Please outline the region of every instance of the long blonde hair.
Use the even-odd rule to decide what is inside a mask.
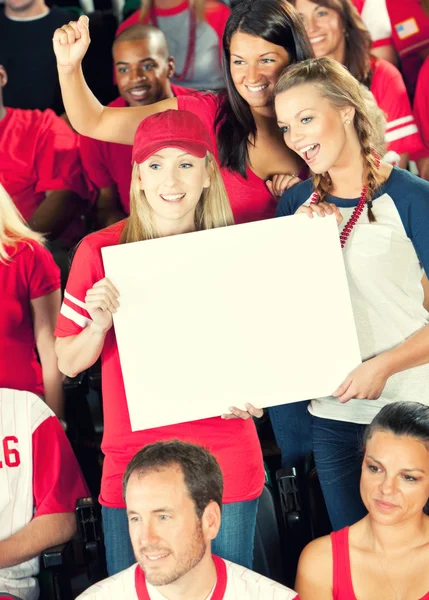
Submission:
[[[5,263],[11,260],[10,252],[7,252],[7,247],[15,248],[20,241],[29,241],[31,240],[43,245],[45,241],[43,235],[30,229],[17,209],[10,196],[0,183],[0,262]]]
[[[210,179],[210,186],[203,191],[195,211],[195,224],[196,230],[204,230],[227,226],[234,224],[233,215],[223,181],[217,164],[212,154],[208,152],[206,158],[206,166],[208,170]],[[144,240],[158,238],[159,234],[156,229],[153,218],[153,212],[141,187],[139,171],[139,164],[133,164],[130,192],[130,215],[120,238],[120,243],[127,243]]]
[[[310,59],[288,66],[280,77],[275,88],[274,97],[292,88],[305,84],[315,84],[323,96],[327,98],[335,108],[342,109],[349,106],[355,109],[353,124],[359,140],[364,166],[364,183],[368,186],[367,201],[369,222],[375,221],[370,202],[377,188],[383,183],[384,179],[378,167],[379,159],[373,148],[373,140],[377,138],[377,133],[372,123],[367,103],[359,83],[342,64],[333,59],[326,58]],[[319,193],[321,203],[331,191],[332,183],[328,173],[313,174],[314,189]]]
[[[196,18],[197,22],[203,21],[205,17],[205,8],[206,0],[188,0],[190,8],[195,11]],[[140,22],[144,22],[150,11],[155,1],[156,0],[141,0],[140,18]]]

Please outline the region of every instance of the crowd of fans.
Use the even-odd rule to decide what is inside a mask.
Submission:
[[[44,0],[6,0],[0,14],[0,287],[2,294],[0,332],[0,597],[30,600],[38,598],[38,557],[45,548],[71,540],[76,533],[75,501],[90,494],[67,437],[64,377],[74,378],[101,362],[103,417],[101,504],[108,578],[83,592],[81,598],[143,598],[151,600],[296,599],[422,600],[429,597],[429,522],[425,512],[429,496],[429,175],[429,2],[414,0],[235,0],[147,0],[126,10],[111,32],[98,13],[88,19],[83,6],[48,6]],[[112,315],[120,309],[121,293],[104,274],[102,247],[297,214],[336,216],[363,363],[327,396],[267,409],[284,468],[294,468],[300,486],[312,452],[333,533],[310,542],[300,557],[294,591],[252,571],[258,504],[266,478],[256,423],[265,411],[251,404],[218,417],[141,431],[132,431]],[[315,299],[316,318],[336,318],[320,297]],[[309,346],[309,375],[312,360],[329,361],[330,357],[313,357]]]

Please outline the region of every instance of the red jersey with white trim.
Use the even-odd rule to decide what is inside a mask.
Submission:
[[[86,198],[88,194],[84,181],[80,159],[78,136],[66,123],[51,110],[26,110],[7,108],[6,116],[0,122],[0,182],[12,198],[25,220],[29,219],[45,198],[45,192],[59,190],[70,190],[76,192],[81,198]],[[60,237],[67,242],[74,242],[83,235],[83,225],[80,218],[76,218]]]
[[[372,68],[373,74],[371,86],[371,90],[378,105],[385,112],[387,120],[385,139],[387,143],[387,150],[402,154],[409,153],[411,158],[424,151],[423,143],[419,134],[403,79],[397,68],[388,61],[378,58],[372,60]]]
[[[60,288],[60,271],[49,251],[40,244],[32,240],[18,242],[15,248],[7,247],[7,252],[11,260],[5,263],[0,261],[0,288],[2,295],[1,299],[0,328],[0,387],[30,391],[40,395],[44,394],[42,371],[35,350],[36,344],[35,340],[33,319],[31,309],[31,300],[45,296]]]
[[[32,393],[7,389],[0,389],[0,490],[0,540],[5,540],[25,527],[32,519],[45,515],[61,513],[74,513],[77,498],[87,497],[89,493],[72,450],[60,423],[53,413],[41,399]],[[0,569],[0,592],[6,592],[25,600],[36,600],[39,594],[36,576],[39,570],[39,559],[37,557],[16,566]]]
[[[403,76],[409,92],[413,96],[419,72],[425,58],[429,52],[429,18],[424,11],[419,0],[409,0],[403,1],[391,0],[353,0],[354,4],[360,9],[362,18],[372,37],[374,47],[392,44],[395,48],[401,60]]]
[[[213,555],[213,560],[216,566],[217,580],[211,595],[206,600],[299,600],[296,592],[282,585],[252,571]],[[137,564],[116,575],[94,585],[79,596],[77,600],[109,600],[113,598],[117,600],[166,600],[157,589],[146,582],[142,569]]]
[[[128,145],[113,143],[99,141],[85,136],[80,136],[80,150],[83,168],[90,186],[94,186],[98,190],[116,185],[119,193],[122,209],[127,217],[130,213],[130,188],[132,169],[132,146]],[[174,96],[193,93],[192,89],[171,85]],[[128,105],[121,96],[109,104],[110,107],[127,107]]]
[[[261,494],[264,483],[264,471],[260,445],[253,420],[211,418],[141,431],[132,431],[131,427],[114,327],[107,333],[101,355],[102,371],[102,389],[104,413],[104,432],[102,448],[105,455],[100,500],[103,505],[114,508],[125,507],[122,494],[122,478],[129,460],[144,446],[161,440],[177,439],[202,445],[215,455],[222,469],[224,480],[224,502],[229,503],[255,499]],[[101,254],[101,248],[118,244],[120,235],[126,222],[125,220],[85,237],[78,247],[73,260],[55,333],[60,338],[79,334],[91,321],[84,302],[87,291],[98,281],[105,277]],[[144,381],[142,381],[142,402],[144,402]],[[139,268],[136,264],[136,277]]]
[[[421,68],[418,80],[414,100],[414,110],[415,118],[421,134],[426,150],[429,151],[429,57]]]

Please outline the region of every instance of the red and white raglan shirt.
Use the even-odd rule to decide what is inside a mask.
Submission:
[[[414,100],[414,114],[427,152],[429,155],[429,58],[427,58],[421,69],[418,80]]]
[[[80,136],[80,150],[83,169],[89,185],[99,190],[105,188],[116,186],[118,191],[123,212],[128,216],[130,212],[130,188],[132,169],[132,146],[128,145],[99,141],[85,136]],[[191,94],[194,90],[171,85],[174,96],[186,94]],[[109,106],[123,108],[128,106],[123,98],[119,97],[110,103]]]
[[[217,580],[212,592],[206,600],[299,600],[298,595],[292,590],[252,571],[213,555],[213,560],[216,566]],[[120,573],[94,585],[78,597],[78,599],[109,600],[113,598],[117,600],[165,600],[165,596],[160,593],[157,588],[146,582],[142,569],[136,564]]]
[[[114,327],[107,333],[101,355],[102,371],[102,389],[104,416],[104,432],[102,447],[105,456],[100,497],[101,504],[113,508],[125,508],[122,493],[122,478],[128,464],[135,454],[145,445],[162,440],[177,439],[202,445],[215,455],[222,469],[224,480],[224,503],[242,502],[260,497],[264,483],[264,471],[261,450],[254,423],[251,419],[245,421],[240,419],[224,420],[218,417],[141,431],[132,432]],[[73,260],[55,333],[60,338],[79,334],[92,322],[85,305],[86,292],[97,282],[105,277],[100,248],[117,245],[126,222],[125,220],[85,237],[78,247]],[[144,384],[142,380],[142,403],[145,403]],[[140,267],[136,264],[136,277]]]
[[[89,493],[75,457],[61,425],[53,413],[41,399],[32,393],[7,389],[0,389],[0,485],[2,491],[0,495],[0,540],[6,540],[29,524],[32,520],[41,516],[64,513],[74,513],[77,499],[87,497]],[[35,578],[39,570],[39,561],[38,557],[18,565],[0,569],[0,592],[9,593],[23,600],[34,600],[39,597],[38,584]]]
[[[417,159],[426,154],[411,107],[403,79],[398,69],[388,61],[377,58],[371,58],[371,65],[373,74],[370,88],[379,107],[384,111],[387,120],[385,136],[388,151],[392,151],[398,154],[409,154],[411,159]]]
[[[188,45],[190,37],[190,12],[188,0],[184,0],[175,7],[166,9],[154,8],[156,19],[156,26],[163,31],[166,37],[170,55],[174,56],[175,62],[176,76],[172,76],[172,83],[200,90],[216,90],[224,87],[224,81],[221,68],[222,40],[225,27],[231,11],[224,3],[217,0],[206,0],[204,20],[196,24],[196,36],[193,68],[184,80],[179,81],[177,74],[183,73],[188,53]],[[117,35],[129,26],[140,22],[140,9],[122,23],[117,30]],[[149,14],[143,22],[153,24]]]
[[[409,94],[413,96],[419,72],[425,58],[429,53],[429,18],[424,11],[419,0],[353,0],[360,13],[363,20],[371,35],[374,47],[393,45],[401,60],[403,75]]]
[[[60,271],[50,252],[40,244],[32,240],[18,242],[14,247],[5,247],[10,260],[6,262],[0,261],[0,288],[2,295],[1,299],[0,328],[0,388],[10,388],[20,390],[26,390],[40,395],[44,395],[42,372],[35,350],[36,345],[33,320],[31,310],[31,301],[52,293],[60,288]]]
[[[7,108],[5,117],[0,122],[0,182],[12,198],[25,220],[29,219],[45,198],[45,192],[57,190],[70,190],[87,199],[88,194],[83,177],[79,149],[79,138],[64,121],[51,110],[26,110]],[[82,237],[84,232],[81,220],[77,216],[60,238],[70,245]]]

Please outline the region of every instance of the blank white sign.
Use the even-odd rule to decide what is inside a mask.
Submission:
[[[228,411],[229,406],[244,407],[245,402],[264,407],[330,395],[361,360],[335,216],[309,219],[305,214],[105,248],[102,252],[106,275],[120,291],[120,307],[114,317],[114,321],[132,429],[139,430],[216,416]]]

